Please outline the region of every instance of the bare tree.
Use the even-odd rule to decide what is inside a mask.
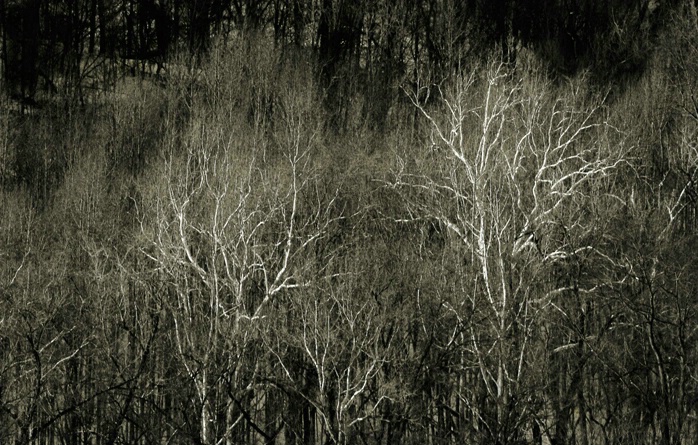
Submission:
[[[203,443],[234,442],[232,430],[242,422],[252,423],[251,406],[241,407],[241,399],[263,400],[264,389],[259,384],[259,372],[265,368],[258,357],[250,357],[247,351],[258,342],[258,331],[265,329],[270,309],[288,292],[306,286],[308,278],[303,273],[305,257],[333,219],[327,214],[332,205],[313,207],[313,160],[310,155],[316,145],[317,129],[305,115],[313,104],[302,97],[295,97],[290,94],[280,100],[284,111],[277,132],[278,144],[272,147],[262,135],[250,141],[237,141],[235,125],[211,118],[191,124],[185,154],[168,158],[151,196],[154,212],[144,218],[143,233],[150,245],[142,251],[160,271],[169,288],[169,312],[173,322],[176,353],[195,390],[199,415],[199,440]],[[253,430],[270,437],[275,434],[254,423]],[[215,407],[222,393],[226,393],[221,406]],[[220,408],[227,414],[222,417],[216,413]],[[244,356],[253,361],[243,363]]]
[[[533,414],[517,399],[526,393],[521,386],[529,367],[530,343],[535,341],[542,314],[555,308],[553,296],[561,289],[546,289],[544,269],[580,251],[593,250],[594,246],[569,244],[569,237],[558,237],[557,233],[584,231],[587,220],[571,221],[569,216],[591,199],[587,193],[593,182],[610,175],[623,163],[623,153],[604,145],[604,135],[608,130],[600,121],[601,110],[586,104],[579,85],[571,84],[568,91],[553,98],[552,87],[536,76],[529,82],[518,81],[518,71],[507,71],[502,65],[493,65],[483,71],[457,77],[448,87],[424,86],[409,95],[429,124],[432,144],[417,159],[414,168],[403,158],[398,160],[393,186],[402,192],[410,220],[429,219],[448,229],[464,257],[460,307],[452,309],[466,319],[465,313],[478,314],[475,321],[460,330],[467,358],[464,366],[477,372],[489,402],[477,407],[477,395],[466,396],[464,402],[479,420],[485,434],[494,442],[507,443],[520,437],[522,425],[530,422]],[[433,91],[437,92],[438,109],[430,108],[426,104]]]
[[[386,312],[370,294],[361,294],[362,288],[356,283],[361,281],[361,272],[332,273],[325,280],[320,280],[311,288],[294,294],[288,309],[292,323],[282,329],[272,331],[266,341],[283,370],[283,385],[290,387],[314,408],[321,425],[320,436],[330,443],[341,444],[353,443],[364,422],[368,424],[381,416],[380,406],[396,391],[387,382],[383,374],[385,364],[393,353],[391,348],[393,331],[387,329],[389,317]],[[298,351],[310,370],[309,374],[297,372],[289,363],[294,356],[289,351]]]

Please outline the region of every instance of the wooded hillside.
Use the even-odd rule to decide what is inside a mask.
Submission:
[[[0,444],[59,444],[430,444],[692,444],[698,440],[698,73],[698,18],[694,1],[332,0],[5,0],[0,7],[3,92],[0,96]]]

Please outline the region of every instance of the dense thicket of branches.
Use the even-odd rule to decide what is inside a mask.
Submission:
[[[43,92],[57,93],[82,101],[94,89],[112,85],[122,72],[166,74],[163,64],[174,54],[187,54],[200,61],[215,40],[244,35],[271,35],[277,47],[312,51],[322,74],[322,88],[326,88],[339,125],[352,95],[358,91],[375,99],[368,112],[374,122],[382,123],[394,97],[394,86],[407,76],[426,71],[437,80],[496,48],[505,62],[515,63],[519,49],[530,48],[556,71],[569,74],[591,66],[597,74],[614,79],[643,71],[658,35],[674,15],[695,15],[695,4],[686,0],[578,1],[556,0],[534,1],[491,0],[348,1],[344,0],[93,0],[48,1],[44,0],[7,0],[0,5],[0,22],[5,86],[11,95],[30,102]]]
[[[4,91],[0,98],[0,444],[257,444],[690,444],[698,439],[698,213],[698,66],[698,24],[693,1],[427,1],[257,0],[64,1],[2,1],[0,14]]]

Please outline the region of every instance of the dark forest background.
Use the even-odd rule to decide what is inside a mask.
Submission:
[[[0,4],[2,91],[0,98],[0,444],[536,444],[689,444],[698,442],[698,18],[694,0],[374,0],[3,0]]]

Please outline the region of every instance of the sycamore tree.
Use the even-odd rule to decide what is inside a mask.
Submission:
[[[495,64],[481,71],[460,74],[442,85],[420,86],[408,95],[428,123],[431,144],[420,153],[398,156],[392,184],[404,198],[407,221],[431,221],[448,230],[453,247],[464,258],[457,268],[460,298],[451,308],[460,324],[456,329],[462,349],[461,370],[480,383],[458,395],[468,417],[473,419],[475,434],[497,443],[509,443],[520,438],[524,427],[533,423],[536,403],[519,403],[536,397],[525,385],[536,365],[532,352],[547,314],[559,307],[557,298],[567,290],[568,285],[557,287],[549,278],[556,265],[583,251],[591,251],[602,262],[605,255],[592,244],[585,245],[575,241],[583,238],[571,235],[586,231],[593,221],[580,212],[594,197],[590,192],[596,182],[613,174],[623,163],[622,146],[612,147],[607,142],[612,129],[603,124],[603,111],[587,98],[580,84],[574,82],[555,89],[533,70],[521,81],[521,72]]]
[[[141,250],[159,272],[168,289],[166,305],[174,327],[173,342],[174,353],[192,385],[199,425],[192,432],[201,443],[235,443],[236,432],[253,430],[267,440],[275,435],[273,422],[263,421],[265,404],[270,404],[266,386],[261,382],[266,367],[258,336],[269,324],[267,318],[286,293],[307,286],[309,278],[304,272],[304,259],[332,221],[328,211],[331,201],[322,206],[313,206],[313,152],[319,144],[318,121],[309,116],[313,106],[312,87],[305,93],[282,88],[273,99],[278,113],[273,130],[263,114],[255,114],[249,121],[229,104],[219,113],[207,113],[208,105],[195,110],[189,129],[181,137],[184,142],[183,152],[168,155],[144,201],[152,211],[143,211],[142,233],[147,246]],[[209,100],[219,100],[224,93],[223,89]]]
[[[393,308],[381,305],[372,291],[361,285],[366,272],[358,270],[361,258],[351,255],[349,261],[345,258],[333,258],[319,272],[333,271],[318,279],[312,286],[293,293],[285,309],[289,320],[284,326],[278,326],[267,333],[265,342],[278,361],[280,368],[279,386],[286,388],[301,398],[303,402],[297,405],[313,413],[307,420],[313,421],[312,416],[318,419],[318,431],[313,430],[311,425],[288,425],[308,440],[322,440],[326,443],[340,444],[355,443],[360,434],[376,429],[381,420],[382,407],[395,396],[396,390],[385,374],[385,366],[390,359],[395,331],[391,324],[390,312]],[[349,264],[350,270],[337,271],[337,263],[342,263],[344,268]]]

